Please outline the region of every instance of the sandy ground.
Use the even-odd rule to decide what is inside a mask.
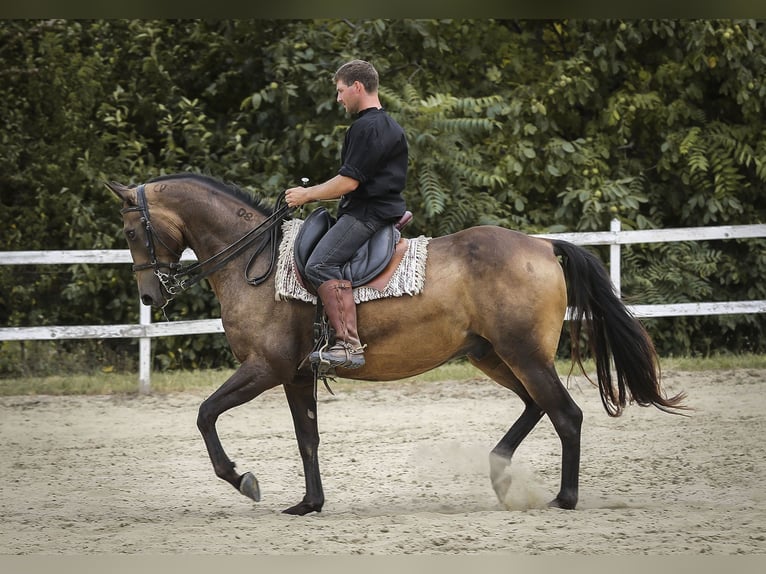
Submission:
[[[666,372],[664,381],[670,393],[685,389],[696,412],[688,419],[633,405],[618,420],[606,416],[595,389],[582,379],[570,380],[571,393],[584,412],[580,504],[575,512],[544,508],[559,485],[560,445],[546,417],[516,452],[513,491],[504,505],[497,500],[488,480],[488,452],[521,412],[521,402],[502,387],[483,379],[434,383],[336,383],[334,397],[320,387],[321,461],[327,502],[322,513],[299,518],[280,514],[303,496],[303,478],[288,410],[281,390],[276,390],[224,415],[218,424],[223,444],[240,469],[256,473],[264,499],[256,504],[214,476],[194,420],[203,394],[79,397],[0,397],[0,554],[258,554],[262,555],[495,554],[595,555],[636,554],[754,555],[766,553],[766,369],[708,373]]]

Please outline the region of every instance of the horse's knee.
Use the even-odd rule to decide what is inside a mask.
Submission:
[[[205,400],[200,406],[198,410],[197,422],[197,426],[200,431],[203,432],[213,427],[217,419],[217,414],[212,410],[209,400]]]

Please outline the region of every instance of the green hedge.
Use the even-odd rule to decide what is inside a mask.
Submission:
[[[628,230],[764,222],[766,174],[766,23],[759,21],[699,20],[478,20],[172,20],[4,20],[0,22],[0,114],[4,120],[0,158],[0,250],[124,248],[117,205],[102,183],[108,179],[134,184],[164,173],[193,170],[230,181],[268,201],[305,175],[318,182],[336,173],[342,133],[349,121],[335,101],[332,73],[343,62],[356,56],[373,61],[381,74],[383,103],[406,129],[412,153],[406,197],[416,216],[411,232],[437,236],[478,224],[497,224],[529,232],[607,230],[613,216]],[[765,240],[639,245],[625,250],[622,290],[634,303],[766,299]],[[15,326],[137,322],[136,286],[127,266],[0,267],[0,323]],[[662,354],[707,354],[715,351],[763,353],[766,348],[763,315],[652,320],[647,323]],[[170,369],[234,364],[222,337],[157,339],[155,366]],[[210,290],[199,288],[172,303],[171,318],[211,317],[219,312]],[[121,341],[61,343],[61,349],[81,345],[97,366],[134,353],[134,343]],[[5,343],[0,375],[35,368],[17,345]]]

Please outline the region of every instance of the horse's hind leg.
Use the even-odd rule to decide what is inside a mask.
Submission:
[[[525,358],[513,364],[512,368],[522,382],[533,401],[549,418],[561,442],[562,448],[562,462],[560,491],[554,500],[548,506],[570,509],[575,508],[578,499],[581,427],[583,418],[581,409],[577,406],[559,378],[551,361],[547,362],[536,358],[534,353],[521,355]]]
[[[575,508],[578,498],[579,483],[580,439],[582,419],[582,411],[575,403],[558,377],[552,362],[540,359],[534,351],[520,348],[509,354],[509,360],[502,362],[512,366],[512,373],[506,374],[504,379],[499,378],[502,373],[502,366],[496,361],[493,374],[485,370],[481,364],[475,363],[499,382],[503,380],[511,382],[507,386],[519,394],[526,406],[525,410],[517,421],[495,448],[501,459],[509,460],[509,456],[545,413],[548,415],[561,442],[562,448],[562,462],[560,492],[549,506],[571,509]],[[481,363],[486,363],[489,359],[484,359]]]
[[[511,477],[507,469],[516,450],[520,444],[536,425],[545,413],[533,402],[523,385],[506,364],[494,352],[480,359],[469,356],[469,361],[501,385],[515,392],[525,404],[525,408],[521,415],[492,450],[490,456],[490,477],[493,488],[500,502],[505,504],[506,496],[511,485]]]
[[[562,445],[562,461],[560,491],[554,500],[548,506],[569,509],[574,509],[578,501],[581,429],[583,416],[581,410],[576,404],[562,383],[552,364],[527,366],[517,369],[530,395],[548,417],[553,425]]]

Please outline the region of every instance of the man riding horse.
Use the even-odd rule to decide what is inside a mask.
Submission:
[[[338,100],[355,119],[346,132],[341,154],[341,166],[336,176],[318,185],[286,189],[285,196],[288,206],[297,207],[312,201],[338,199],[337,221],[317,244],[306,265],[306,277],[321,300],[331,326],[336,334],[336,343],[328,349],[316,351],[311,356],[312,362],[328,363],[330,367],[358,368],[364,365],[364,346],[358,336],[356,307],[351,282],[343,278],[342,268],[365,242],[380,229],[398,221],[405,212],[404,189],[408,164],[408,148],[403,128],[382,108],[378,95],[379,75],[371,63],[361,60],[353,60],[340,67],[334,75]]]

